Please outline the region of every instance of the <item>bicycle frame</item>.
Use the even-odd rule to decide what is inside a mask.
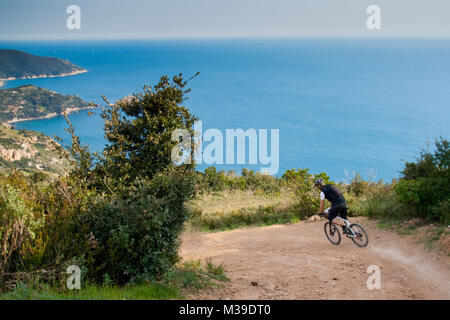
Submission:
[[[350,224],[348,220],[346,219],[341,218],[341,217],[338,216],[334,219],[339,219],[344,222],[347,228],[351,227],[350,226]]]
[[[336,217],[332,220],[339,219],[344,222],[347,228],[351,227],[350,226],[350,222],[346,219],[344,219],[339,216]],[[331,208],[332,207],[329,207],[325,209],[324,212],[328,217],[328,213]]]
[[[344,222],[344,223],[346,227],[351,233],[352,236],[355,236],[355,234],[352,229],[351,231],[350,225],[351,225],[349,221],[346,219],[341,218],[343,217],[337,216],[333,219],[333,221],[337,219],[338,219]],[[326,209],[325,208],[324,213],[326,213],[327,216],[328,214],[328,212],[331,207],[330,207]]]

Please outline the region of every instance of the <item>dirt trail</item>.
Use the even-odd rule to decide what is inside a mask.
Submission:
[[[206,290],[188,297],[192,299],[446,299],[450,299],[450,258],[426,251],[421,244],[415,243],[410,236],[401,236],[393,232],[377,229],[373,221],[361,218],[353,221],[363,223],[369,235],[370,242],[367,248],[359,248],[345,236],[339,246],[332,245],[326,238],[323,231],[323,221],[310,223],[304,222],[291,225],[278,225],[267,227],[238,229],[230,231],[213,233],[187,233],[183,235],[182,256],[187,259],[210,259],[216,264],[223,263],[231,280],[224,288]],[[369,265],[378,265],[381,270],[381,289],[368,290],[366,283],[369,274],[365,272]]]

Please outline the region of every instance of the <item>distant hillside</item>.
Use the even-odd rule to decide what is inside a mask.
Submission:
[[[68,160],[60,158],[57,148],[60,146],[49,137],[41,133],[25,130],[19,130],[9,129],[0,124],[0,172],[6,173],[9,172],[14,168],[26,173],[41,172],[47,172],[57,174],[64,174],[69,166]]]
[[[69,113],[81,108],[90,108],[89,103],[74,95],[62,95],[46,89],[29,85],[26,85],[18,87],[4,90],[0,90],[0,123],[4,122],[20,120],[26,119],[43,118],[59,115],[65,110]]]
[[[55,76],[60,76],[85,72],[86,70],[66,60],[50,57],[46,57],[38,56],[15,50],[0,49],[0,79],[10,79],[29,78]]]

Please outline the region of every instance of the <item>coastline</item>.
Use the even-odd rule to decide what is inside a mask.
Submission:
[[[98,108],[98,106],[86,106],[88,107],[72,108],[68,108],[63,111],[63,112],[59,113],[53,113],[47,114],[43,116],[38,117],[24,118],[20,119],[14,118],[5,122],[6,123],[10,125],[12,125],[15,123],[27,121],[37,120],[48,119],[55,117],[64,115],[64,112],[67,114],[75,113],[80,111],[94,109]]]
[[[12,77],[8,78],[0,79],[0,88],[4,85],[6,81],[15,80],[35,79],[46,78],[50,78],[63,77],[75,75],[85,73],[89,71],[85,69],[81,70],[77,70],[69,73],[64,73],[56,75],[45,75],[47,74],[33,76],[29,76],[18,78]]]

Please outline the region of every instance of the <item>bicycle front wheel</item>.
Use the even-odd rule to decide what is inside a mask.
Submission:
[[[350,239],[358,246],[361,247],[366,247],[368,244],[369,240],[366,232],[362,226],[358,224],[352,224],[351,223],[350,228],[353,232],[355,236]]]
[[[331,243],[335,245],[338,245],[341,241],[341,236],[338,228],[334,223],[326,222],[324,225],[324,229],[326,236]]]

